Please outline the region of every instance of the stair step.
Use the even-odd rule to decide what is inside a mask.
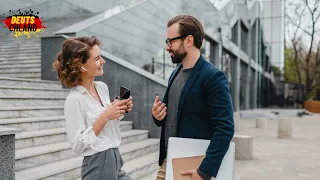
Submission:
[[[39,56],[31,55],[33,56],[19,57],[20,56],[16,57],[9,58],[11,60],[9,61],[22,60],[36,60],[41,59],[41,56]],[[9,59],[6,57],[0,57],[0,61],[4,60],[8,60]]]
[[[28,131],[22,132],[16,135],[15,139],[16,139],[15,145],[17,150],[18,149],[32,147],[47,144],[53,143],[62,142],[67,140],[66,136],[66,132],[65,128],[55,128],[53,129],[48,129],[32,131]],[[122,144],[128,144],[126,143],[136,142],[140,140],[143,140],[148,138],[148,130],[128,130],[130,131],[125,131],[121,133],[121,139]]]
[[[7,77],[18,78],[22,78],[26,79],[27,78],[33,80],[40,80],[41,78],[41,73],[39,72],[37,73],[12,73],[0,74],[0,76]]]
[[[16,44],[31,43],[41,43],[41,40],[39,38],[33,39],[19,39],[13,38],[12,40],[12,37],[8,37],[7,39],[3,38],[1,39],[1,43],[4,44]]]
[[[26,45],[6,46],[2,46],[4,45],[0,46],[0,52],[14,51],[19,52],[34,50],[38,50],[42,48],[41,47],[40,45],[30,46]]]
[[[30,87],[12,86],[1,86],[0,84],[0,93],[1,95],[12,96],[44,96],[63,97],[67,97],[69,91],[68,89],[58,88],[46,88],[36,87],[34,88]]]
[[[23,131],[34,131],[47,129],[64,128],[65,126],[65,121],[64,116],[45,116],[47,117],[42,117],[22,118],[4,119],[0,119],[0,125],[3,126],[8,127],[17,128]],[[128,131],[132,129],[133,122],[129,121],[120,121],[120,125],[121,131]]]
[[[5,64],[0,66],[0,71],[2,71],[6,69],[18,69],[21,70],[19,69],[29,68],[27,69],[32,68],[41,68],[41,64],[39,63],[35,64],[31,64],[29,63],[27,64]]]
[[[63,115],[63,106],[35,106],[15,107],[1,107],[0,105],[0,119],[17,118],[26,118],[35,117],[52,116],[56,116]]]
[[[49,144],[45,145],[28,148],[20,149],[16,150],[16,170],[19,170],[36,166],[69,158],[77,155],[71,150],[69,142],[61,142],[59,143]],[[159,139],[147,139],[141,141],[123,145],[119,147],[120,152],[124,161],[126,161],[148,153],[154,152],[158,149]]]
[[[40,44],[41,40],[38,38],[33,38],[35,39],[30,38],[28,39],[12,38],[12,36],[7,36],[7,38],[1,38],[1,42],[4,44],[12,43],[13,44],[30,43],[35,43],[39,42]]]
[[[43,165],[25,169],[18,171],[15,172],[15,179],[31,180],[44,178],[56,175],[61,173],[70,171],[75,170],[81,167],[82,163],[83,157],[76,156],[76,157],[71,158],[59,161],[46,164],[43,164]],[[69,173],[69,177],[67,178],[59,178],[62,179],[71,179],[70,175],[73,173]],[[79,171],[78,174],[76,174],[74,178],[79,177]]]
[[[48,163],[50,163],[61,160],[76,156],[78,156],[71,150],[70,145],[68,142],[59,142],[61,143],[57,143],[39,146],[28,148],[21,149],[17,149],[15,152],[15,171],[28,168],[42,165]]]
[[[0,106],[4,107],[7,106],[18,106],[22,104],[25,106],[38,106],[42,105],[47,106],[52,106],[63,105],[66,97],[64,96],[57,97],[45,96],[22,96],[11,96],[1,95],[0,98]]]
[[[126,131],[121,133],[121,143],[122,145],[127,144],[133,142],[135,142],[149,138],[148,137],[148,135],[149,131],[147,130],[139,130],[133,129],[135,130]]]
[[[8,127],[17,128],[23,131],[32,131],[46,129],[60,128],[65,127],[65,121],[64,116],[48,116],[44,117],[40,117],[24,118],[4,119],[0,119],[0,125],[3,126]]]
[[[2,44],[0,45],[1,49],[5,49],[10,51],[14,51],[14,50],[18,51],[23,49],[24,50],[37,49],[41,49],[41,44],[39,43],[34,43],[31,45],[28,43],[23,43],[19,44],[9,44],[11,45],[5,44],[7,45]]]
[[[16,149],[20,149],[25,148],[37,146],[47,144],[61,142],[66,141],[66,133],[65,128],[56,128],[52,129],[48,129],[32,131],[27,131],[16,134],[15,139],[15,145]]]
[[[146,139],[139,141],[137,141],[132,143],[121,145],[119,148],[119,150],[121,154],[124,161],[127,161],[144,155],[150,153],[157,151],[158,151],[159,147],[160,140],[158,139],[152,139],[148,138],[150,139]]]
[[[16,67],[18,66],[11,68],[4,68],[0,67],[0,74],[16,73],[41,73],[41,68],[39,67]]]
[[[28,38],[30,39],[12,39],[12,37],[10,37],[6,39],[2,38],[1,39],[1,43],[4,44],[10,44],[8,43],[15,44],[30,43],[41,43],[41,40],[39,38],[33,39]]]
[[[157,178],[158,170],[157,170],[153,172],[152,172],[149,174],[145,176],[138,179],[139,180],[155,180]]]
[[[17,78],[8,77],[4,77],[0,75],[0,83],[1,85],[12,86],[29,87],[35,87],[52,88],[62,88],[62,86],[60,82],[56,81],[38,80],[25,79]]]
[[[41,64],[41,60],[40,59],[38,60],[14,60],[16,61],[4,60],[0,61],[0,65],[2,66],[3,65],[11,66],[15,65],[19,64],[18,65],[22,64],[20,65],[25,64],[33,64],[42,66],[39,64]]]
[[[40,47],[36,49],[30,49],[22,51],[21,53],[27,54],[32,53],[40,53],[41,55],[41,49]],[[17,52],[14,48],[14,50],[2,51],[0,51],[1,56],[2,55],[9,54],[17,54]],[[1,48],[1,44],[0,46]],[[20,56],[20,53],[19,54]]]
[[[41,68],[39,67],[35,67],[37,68],[15,68],[13,69],[9,68],[11,69],[7,68],[0,68],[0,74],[16,73],[41,73]]]
[[[1,57],[5,58],[10,59],[18,57],[23,57],[36,56],[41,57],[41,52],[39,49],[38,51],[34,51],[34,52],[31,51],[27,53],[23,51],[24,52],[13,52],[15,51],[9,52],[11,51],[4,52],[0,51],[0,57]]]
[[[78,156],[66,159],[41,165],[16,171],[15,176],[16,179],[22,179],[26,180],[41,179],[43,178],[48,179],[79,179],[80,175],[83,157]],[[159,167],[157,163],[158,159],[158,152],[154,152],[125,162],[123,168],[129,175],[133,179],[137,179],[153,172]]]
[[[124,163],[123,169],[125,170],[132,179],[137,179],[153,172],[159,168],[158,163],[158,151],[152,153],[150,153],[146,155],[136,158],[133,159]]]

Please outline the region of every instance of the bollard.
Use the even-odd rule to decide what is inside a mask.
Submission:
[[[292,118],[288,117],[279,117],[278,122],[278,138],[292,138],[293,125],[293,121]]]
[[[253,159],[253,138],[252,136],[244,135],[234,135],[233,139],[232,140],[235,144],[235,159],[240,160],[249,160]]]
[[[264,128],[262,129],[266,128],[267,124],[267,118],[263,117],[259,117],[257,118],[256,119],[256,128]]]

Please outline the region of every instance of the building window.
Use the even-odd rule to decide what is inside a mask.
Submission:
[[[248,53],[248,30],[242,22],[241,24],[241,48],[244,52]]]
[[[211,57],[212,59],[211,54],[212,56],[211,51],[211,45],[210,40],[209,42],[206,38],[205,40],[204,38],[203,43],[200,49],[200,52],[205,59],[205,60],[210,61]]]
[[[238,22],[232,27],[231,40],[231,41],[237,45],[238,45]]]

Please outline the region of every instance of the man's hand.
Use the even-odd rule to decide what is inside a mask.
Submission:
[[[159,121],[162,121],[165,117],[167,113],[166,112],[167,108],[166,105],[159,100],[159,96],[156,96],[155,100],[153,105],[152,112],[153,117]]]
[[[181,171],[181,174],[184,175],[191,175],[192,180],[204,180],[198,175],[200,174],[198,174],[196,169],[192,169],[194,170],[185,171]]]

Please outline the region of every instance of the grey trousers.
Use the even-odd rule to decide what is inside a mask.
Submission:
[[[84,157],[81,170],[81,176],[83,180],[133,180],[122,170],[121,169],[123,165],[123,161],[122,159],[118,148],[113,148],[105,151],[100,152],[93,155]]]

